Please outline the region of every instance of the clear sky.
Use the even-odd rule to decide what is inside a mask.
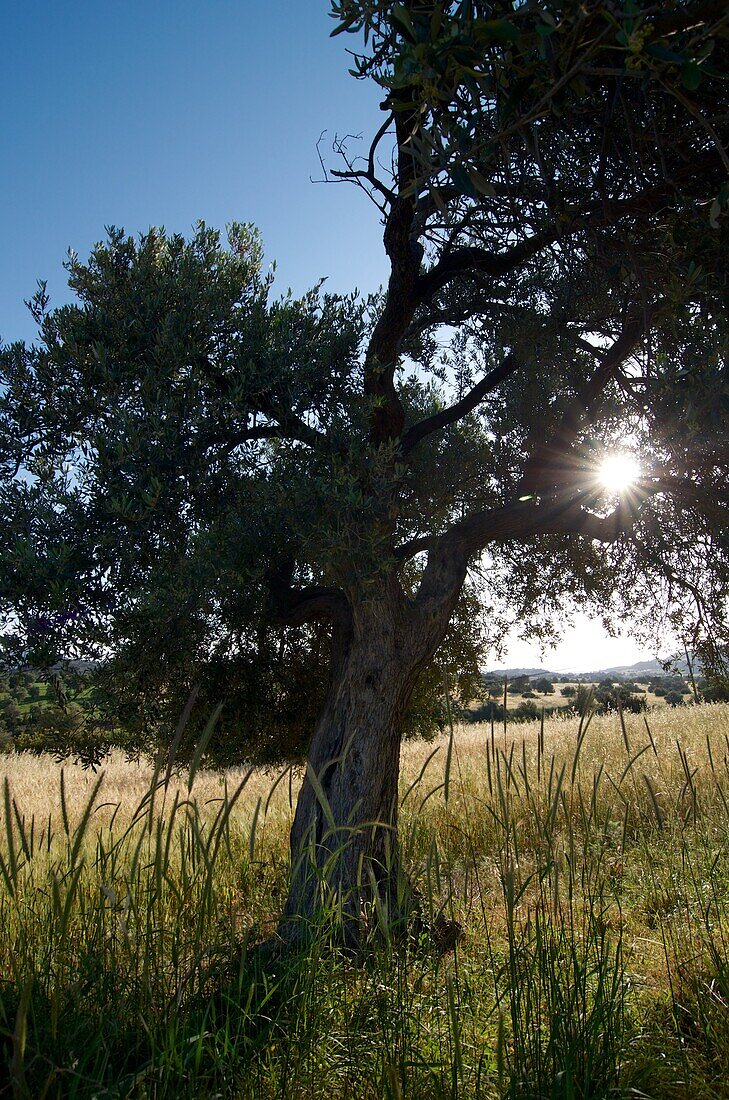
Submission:
[[[209,0],[204,4],[187,0],[71,0],[70,4],[41,0],[33,5],[2,4],[0,21],[6,46],[0,77],[3,163],[0,175],[0,337],[5,341],[34,337],[34,325],[22,302],[34,292],[37,278],[47,279],[54,304],[63,301],[65,285],[62,262],[70,245],[83,257],[111,223],[135,233],[156,224],[185,234],[199,218],[218,228],[233,220],[252,221],[262,229],[268,257],[277,261],[278,286],[302,291],[325,275],[334,290],[376,289],[386,274],[377,209],[355,187],[309,183],[322,175],[315,147],[322,130],[328,130],[322,146],[332,166],[331,141],[335,134],[368,134],[379,125],[378,88],[349,77],[344,37],[331,39],[327,0]]]
[[[69,246],[84,257],[112,223],[136,234],[154,224],[187,234],[198,218],[220,229],[233,220],[254,222],[262,230],[268,258],[277,262],[277,287],[301,292],[325,275],[332,291],[375,290],[387,274],[377,211],[353,186],[310,183],[321,175],[316,145],[322,131],[327,130],[321,149],[332,167],[331,140],[337,134],[364,134],[362,147],[380,123],[378,88],[354,80],[348,73],[349,35],[331,39],[327,0],[209,0],[204,4],[187,0],[70,0],[39,0],[34,5],[4,4],[0,21],[5,45],[0,81],[3,156],[0,177],[0,340],[33,339],[36,328],[22,301],[34,293],[37,278],[47,279],[53,305],[68,299],[62,262]],[[651,657],[628,638],[609,640],[600,625],[579,620],[556,652],[544,654],[513,639],[503,663],[579,671]]]
[[[509,637],[503,658],[495,659],[490,663],[494,667],[541,667],[555,673],[578,672],[589,672],[654,659],[656,653],[638,642],[627,628],[617,638],[610,637],[599,620],[592,620],[583,615],[576,615],[573,625],[564,631],[562,643],[543,653],[534,643],[521,641],[515,634]],[[676,648],[669,643],[659,654],[663,659],[672,656]]]

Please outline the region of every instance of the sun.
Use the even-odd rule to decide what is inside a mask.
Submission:
[[[640,476],[640,467],[634,456],[627,452],[613,452],[604,459],[599,468],[599,480],[606,489],[615,493],[621,493],[630,489]]]

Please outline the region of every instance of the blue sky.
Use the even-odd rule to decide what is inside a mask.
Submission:
[[[0,175],[0,340],[33,339],[36,328],[22,301],[34,292],[37,278],[47,279],[53,305],[69,299],[62,262],[70,246],[84,258],[111,223],[136,234],[155,224],[186,234],[199,218],[220,229],[233,220],[254,222],[262,231],[268,260],[277,260],[277,289],[301,292],[324,276],[333,291],[374,290],[387,275],[377,210],[356,187],[310,183],[321,174],[316,148],[321,131],[328,131],[321,146],[331,167],[337,164],[330,145],[335,134],[364,134],[363,147],[380,122],[378,88],[351,78],[346,50],[356,43],[346,34],[331,40],[327,0],[209,0],[204,4],[173,0],[74,0],[63,4],[42,0],[32,5],[5,4],[0,21],[5,47],[0,79],[3,163]],[[607,639],[601,626],[579,618],[562,645],[542,658],[551,669],[590,669],[652,656],[629,639]],[[505,657],[510,665],[541,665],[540,652],[513,639]]]
[[[379,124],[378,89],[349,77],[344,37],[331,39],[327,0],[289,0],[275,4],[238,0],[128,2],[85,0],[45,3],[3,5],[3,40],[8,43],[0,76],[4,160],[0,181],[0,334],[4,341],[34,337],[34,325],[23,305],[40,277],[47,279],[54,303],[64,300],[65,287],[62,263],[69,245],[84,257],[109,223],[137,232],[162,223],[170,230],[188,232],[198,218],[220,228],[232,220],[253,221],[262,230],[268,258],[277,260],[278,286],[301,291],[325,275],[334,290],[375,289],[386,274],[377,211],[360,191],[348,185],[314,185],[309,178],[322,175],[315,146],[322,130],[329,131],[321,148],[330,150],[334,133],[369,133]]]

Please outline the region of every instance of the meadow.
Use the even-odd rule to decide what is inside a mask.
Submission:
[[[288,831],[300,777],[297,772],[166,773],[113,755],[98,773],[17,752],[0,758],[4,777],[0,861],[0,1096],[106,1098],[198,1097],[457,1098],[729,1097],[729,704],[713,704],[580,719],[573,715],[505,728],[471,724],[433,743],[407,742],[402,752],[401,839],[405,863],[423,901],[421,931],[404,942],[381,917],[364,963],[333,950],[326,913],[309,949],[278,959],[257,955],[252,946],[273,933],[286,884]],[[430,928],[462,929],[446,944]]]

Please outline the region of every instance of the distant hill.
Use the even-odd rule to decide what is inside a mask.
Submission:
[[[631,665],[613,666],[602,671],[607,673],[624,674],[635,672],[643,672],[656,673],[664,670],[662,665],[657,659],[645,661],[640,661]]]
[[[666,670],[660,661],[654,659],[646,661],[640,661],[630,665],[615,666],[594,672],[580,674],[592,677],[611,676],[619,676],[627,678],[634,678],[640,675],[666,675]],[[676,670],[681,675],[687,675],[689,670],[687,661],[685,657],[676,657],[671,659],[670,671]]]
[[[503,679],[510,679],[519,676],[542,677],[566,676],[571,675],[592,680],[598,680],[605,677],[620,677],[628,679],[634,679],[641,676],[658,676],[667,674],[660,660],[654,659],[645,661],[640,661],[633,664],[616,666],[592,671],[577,673],[562,672],[558,673],[541,668],[506,668],[490,669],[486,671],[485,676]],[[672,666],[676,668],[679,674],[684,675],[688,674],[688,665],[685,657],[677,657],[672,662]]]
[[[71,659],[67,660],[61,660],[51,667],[51,671],[55,672],[59,672],[65,669],[81,673],[85,673],[94,671],[101,666],[102,662],[98,660],[82,659]]]
[[[505,678],[510,679],[519,676],[542,677],[550,677],[556,674],[541,668],[501,668],[487,670],[484,674],[485,676],[503,679]]]

